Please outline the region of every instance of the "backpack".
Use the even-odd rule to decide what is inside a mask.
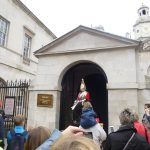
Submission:
[[[28,133],[29,132],[25,131],[22,133],[15,133],[14,129],[12,129],[11,128],[10,133],[12,137],[12,138],[9,144],[8,143],[8,147],[7,150],[23,150],[24,148],[24,144],[26,140],[25,138]]]

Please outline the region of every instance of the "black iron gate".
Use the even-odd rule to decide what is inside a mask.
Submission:
[[[27,80],[23,81],[18,81],[12,82],[14,81],[8,81],[4,84],[0,84],[0,101],[2,101],[2,107],[5,113],[5,126],[6,130],[8,130],[13,127],[14,127],[14,116],[18,114],[20,114],[24,116],[26,120],[25,123],[25,127],[26,125],[28,114],[28,110],[29,92],[28,90],[29,86],[29,81],[25,81]]]

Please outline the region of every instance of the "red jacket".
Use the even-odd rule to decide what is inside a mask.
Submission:
[[[88,100],[89,101],[90,100],[90,96],[89,92],[85,92],[85,96],[83,93],[83,96],[81,91],[78,95],[77,100],[80,101],[84,99]]]
[[[150,142],[150,133],[148,131],[147,127],[146,127],[141,123],[137,121],[135,122],[134,123],[134,128],[138,131],[136,132],[142,136],[144,136],[148,141],[149,144]]]

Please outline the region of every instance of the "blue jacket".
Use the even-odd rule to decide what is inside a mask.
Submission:
[[[17,133],[23,133],[25,130],[23,126],[15,126],[14,130],[16,134]],[[7,143],[9,144],[12,138],[11,133],[10,135],[10,131],[8,131],[7,136]],[[28,135],[28,133],[25,138],[27,141]]]
[[[92,108],[86,108],[88,109],[84,109],[83,108],[82,113],[80,121],[80,124],[82,128],[87,129],[95,125],[96,123],[96,114],[93,110]]]
[[[54,130],[49,138],[49,139],[46,140],[43,144],[39,146],[36,150],[46,150],[50,149],[50,148],[55,141],[60,137],[61,133],[59,130],[55,129]]]
[[[149,116],[146,114],[144,114],[146,117],[149,123],[150,123],[150,116]]]

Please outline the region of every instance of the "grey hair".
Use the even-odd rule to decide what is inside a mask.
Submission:
[[[119,117],[121,125],[133,124],[134,120],[134,115],[132,111],[130,110],[132,109],[127,108],[125,109],[120,113]]]

